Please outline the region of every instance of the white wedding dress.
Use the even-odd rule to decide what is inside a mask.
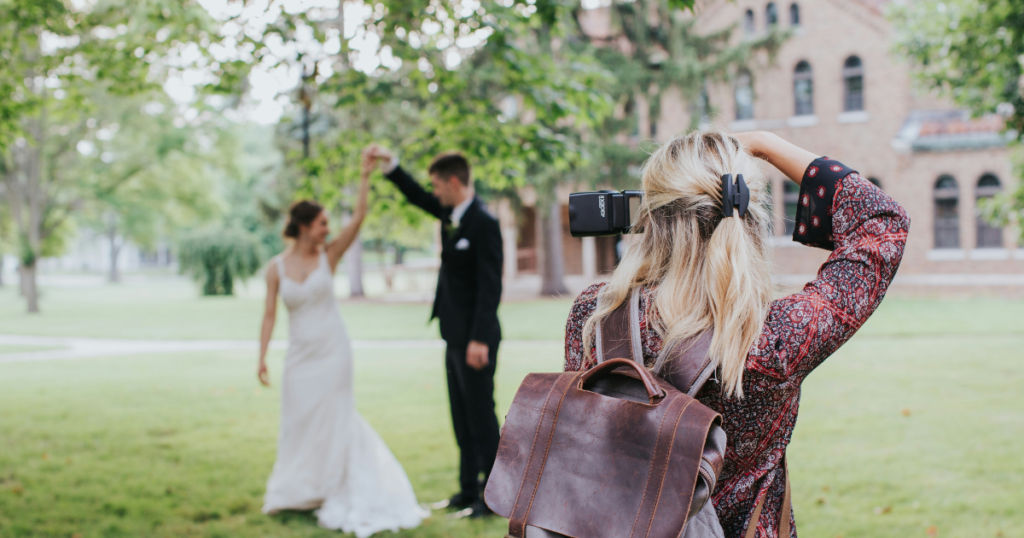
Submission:
[[[282,299],[289,311],[289,342],[283,372],[281,418],[277,458],[268,482],[262,512],[270,514],[282,510],[314,510],[320,526],[354,533],[360,538],[382,531],[416,527],[429,513],[418,504],[412,487],[402,467],[376,432],[356,411],[353,390],[353,354],[350,340],[335,301],[332,276],[325,253],[321,253],[318,266],[301,284],[286,278],[281,255],[276,258]]]

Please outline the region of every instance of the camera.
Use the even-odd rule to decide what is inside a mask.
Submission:
[[[568,208],[570,233],[573,237],[606,236],[631,233],[643,193],[638,190],[627,190],[619,191],[603,190],[605,191],[570,193]]]

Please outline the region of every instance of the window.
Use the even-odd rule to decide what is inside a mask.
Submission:
[[[851,56],[845,60],[843,71],[845,97],[844,98],[844,110],[848,112],[853,111],[862,111],[864,108],[864,72],[861,60],[856,56]]]
[[[749,120],[754,117],[753,102],[753,93],[750,73],[742,70],[737,77],[735,89],[736,120]]]
[[[800,12],[799,5],[795,3],[790,5],[790,22],[791,26],[795,27],[800,26]]]
[[[935,244],[935,249],[960,248],[958,202],[959,194],[957,182],[952,176],[942,175],[936,182],[934,190],[935,208],[934,222]]]
[[[983,218],[979,212],[977,218],[977,239],[976,248],[1003,248],[1002,229],[992,225]],[[979,180],[977,184],[976,195],[977,202],[980,202],[997,194],[1001,191],[1001,185],[999,180],[995,175],[989,174],[985,174]]]
[[[755,31],[755,26],[754,13],[751,9],[747,9],[744,15],[744,21],[743,25],[744,31],[747,35],[753,34]]]
[[[805,61],[800,61],[795,68],[794,79],[795,116],[814,115],[813,100],[813,76],[812,69],[809,63]]]
[[[799,193],[800,187],[795,183],[791,181],[783,181],[784,191],[783,196],[785,216],[784,220],[785,226],[785,235],[792,235],[795,229],[795,223],[799,200]]]
[[[874,177],[870,177],[869,176],[868,181],[881,190],[883,188],[879,179]]]
[[[769,29],[772,27],[777,25],[778,21],[778,12],[776,4],[774,2],[770,2],[766,8],[766,20],[767,28]]]

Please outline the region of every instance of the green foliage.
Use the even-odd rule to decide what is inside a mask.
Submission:
[[[261,245],[258,240],[247,233],[232,230],[212,229],[193,233],[180,241],[178,254],[181,271],[190,275],[196,282],[201,283],[203,295],[233,295],[233,288],[236,280],[244,280],[254,275],[259,269],[264,258]]]
[[[889,13],[896,30],[896,47],[914,62],[917,79],[925,86],[946,93],[958,104],[977,114],[1000,112],[1007,116],[1008,127],[1015,130],[1018,138],[1024,137],[1024,89],[1020,83],[1024,71],[1024,10],[1018,0],[925,0],[893,5]]]
[[[233,159],[239,149],[232,132],[213,123],[194,126],[186,124],[179,127],[174,124],[173,103],[161,93],[151,92],[142,96],[120,97],[104,94],[94,98],[98,129],[81,138],[93,148],[88,155],[79,156],[78,178],[89,200],[81,219],[92,227],[128,240],[143,248],[152,248],[158,239],[173,236],[178,228],[199,226],[220,213],[216,185],[235,179],[228,176],[235,174]]]
[[[902,4],[893,4],[888,13],[897,31],[896,38],[897,48],[914,63],[917,80],[926,88],[937,90],[976,115],[999,113],[1006,119],[1007,126],[1018,140],[1013,149],[1018,162],[1015,170],[1018,178],[1024,178],[1020,143],[1024,140],[1024,10],[1018,0],[926,0]],[[986,218],[995,225],[1018,224],[1017,229],[1024,240],[1024,198],[1024,181],[1018,181],[1017,190],[984,201],[979,207]]]

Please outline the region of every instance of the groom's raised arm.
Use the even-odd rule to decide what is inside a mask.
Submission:
[[[439,219],[443,218],[443,208],[438,198],[426,190],[410,175],[400,166],[395,166],[392,170],[384,174],[387,179],[396,185],[409,202],[419,207]]]

